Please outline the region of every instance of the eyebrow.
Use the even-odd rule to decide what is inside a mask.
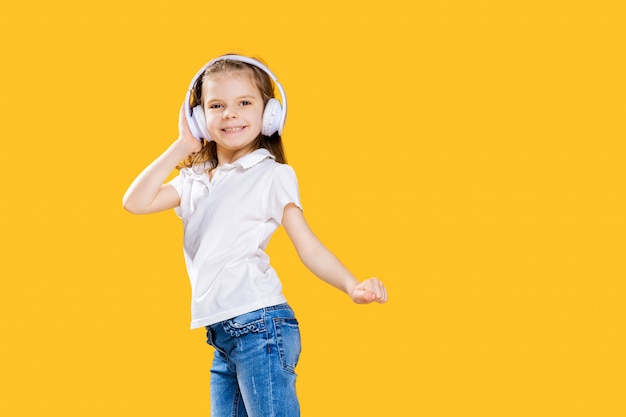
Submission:
[[[258,98],[252,95],[246,95],[244,96],[240,96],[235,98],[235,102],[236,101],[244,99],[254,99]],[[207,98],[206,102],[217,101],[223,101],[223,99],[221,98],[217,98],[213,97],[215,98]]]

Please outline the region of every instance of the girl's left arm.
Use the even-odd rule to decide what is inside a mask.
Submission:
[[[282,224],[291,240],[302,262],[311,272],[324,281],[348,294],[356,304],[365,304],[373,302],[383,303],[387,301],[387,292],[385,287],[378,278],[370,278],[360,282],[339,260],[331,251],[327,249],[315,235],[308,225],[301,210],[291,202],[284,209]]]

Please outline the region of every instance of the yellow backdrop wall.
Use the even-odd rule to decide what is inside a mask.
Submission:
[[[346,296],[317,280],[301,265],[282,230],[270,242],[270,254],[302,326],[304,350],[298,373],[303,416],[623,416],[625,228],[624,165],[625,110],[624,9],[620,2],[515,1],[343,2],[330,1],[212,2],[34,0],[0,5],[2,71],[0,95],[2,186],[0,289],[0,416],[208,416],[210,350],[201,331],[189,331],[189,287],[183,263],[181,224],[172,212],[136,217],[121,210],[121,197],[136,174],[176,138],[178,110],[191,77],[207,61],[227,51],[263,57],[286,89],[290,107],[284,138],[289,162],[297,171],[307,218],[320,238],[360,277],[377,276],[387,284],[391,298],[387,305],[354,306]]]

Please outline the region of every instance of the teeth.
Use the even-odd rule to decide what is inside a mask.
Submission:
[[[243,127],[233,127],[229,128],[225,128],[224,131],[229,132],[234,132],[239,131],[243,129]]]

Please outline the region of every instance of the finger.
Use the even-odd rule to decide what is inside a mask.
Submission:
[[[369,282],[371,290],[375,293],[376,296],[374,300],[380,303],[383,303],[387,301],[387,292],[386,288],[383,283],[379,280],[375,278],[372,278],[370,282]]]
[[[387,288],[381,283],[382,289],[382,294],[380,303],[384,303],[387,302],[388,298],[387,292]]]
[[[376,294],[373,292],[363,288],[357,289],[357,292],[355,293],[353,301],[358,304],[368,304],[372,302],[376,299]]]
[[[386,287],[383,286],[383,291],[381,299],[379,302],[382,303],[386,303],[388,300],[387,290]]]
[[[377,297],[378,297],[382,296],[383,292],[383,286],[381,282],[376,278],[370,278],[364,283],[365,288],[376,293]]]

